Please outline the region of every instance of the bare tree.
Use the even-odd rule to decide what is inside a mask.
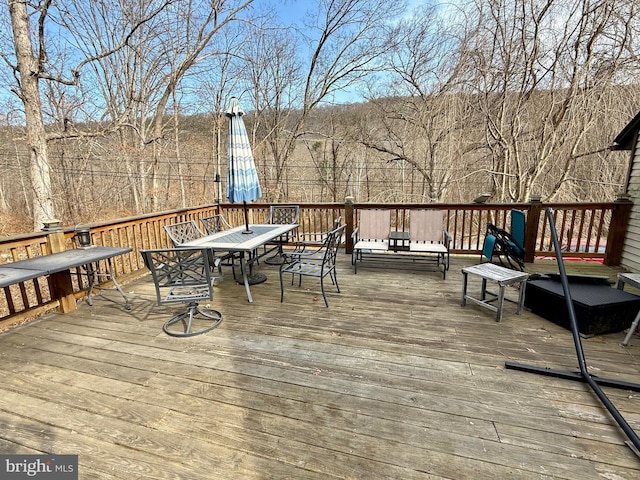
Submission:
[[[632,58],[633,28],[637,31],[638,3],[633,1],[591,0],[574,0],[569,2],[513,0],[496,0],[489,2],[477,2],[466,18],[478,18],[477,24],[468,31],[469,44],[464,55],[470,59],[466,90],[477,98],[477,107],[484,125],[487,166],[496,200],[521,201],[528,199],[531,192],[553,199],[569,179],[577,161],[607,150],[608,143],[588,144],[591,137],[607,138],[595,112],[604,106],[601,100],[604,92],[626,77]]]
[[[213,53],[205,51],[214,35],[234,20],[253,0],[224,0],[206,1],[160,0],[135,4],[102,2],[94,0],[58,3],[46,0],[34,3],[12,0],[8,2],[16,57],[3,53],[3,58],[15,72],[16,86],[14,90],[24,106],[27,144],[31,155],[31,175],[34,209],[34,225],[37,229],[45,219],[56,216],[48,144],[54,140],[85,137],[127,128],[130,134],[121,136],[121,140],[136,139],[138,148],[152,151],[137,156],[141,160],[150,155],[152,162],[140,162],[136,174],[142,178],[131,184],[142,189],[135,194],[142,207],[149,199],[152,209],[158,206],[158,192],[162,190],[158,178],[160,154],[166,143],[167,123],[171,121],[168,108],[192,68]],[[62,105],[64,98],[69,108],[52,110],[51,114],[64,113],[64,117],[45,123],[41,98],[45,94],[51,95],[50,104]],[[88,120],[96,120],[97,131],[78,130],[78,124],[88,125]],[[73,97],[80,102],[72,107],[67,101]],[[49,84],[49,88],[43,93],[41,83]]]
[[[326,201],[343,201],[349,192],[349,173],[355,167],[357,151],[355,142],[349,136],[349,126],[344,117],[349,115],[349,112],[342,112],[336,111],[340,107],[333,107],[333,112],[329,114],[324,123],[318,126],[322,128],[322,134],[319,127],[317,133],[310,133],[306,135],[303,141],[314,167],[311,171],[315,176],[304,179],[309,183],[320,186],[318,197]],[[307,191],[311,189],[305,188],[301,190]]]
[[[263,188],[264,198],[278,198],[278,193],[287,188],[283,183],[285,160],[283,153],[284,138],[297,113],[295,108],[301,101],[299,85],[303,82],[301,61],[295,54],[298,46],[291,31],[283,28],[270,28],[267,23],[251,28],[246,35],[254,40],[245,44],[243,50],[247,67],[244,71],[244,77],[255,107],[253,115],[248,116],[250,130],[258,167],[267,181]]]
[[[185,96],[191,82],[198,82],[190,74],[206,63],[211,56],[228,54],[215,49],[214,39],[223,29],[239,19],[239,13],[245,10],[254,0],[203,0],[199,1],[176,1],[132,35],[130,42],[132,48],[121,51],[95,64],[95,77],[109,105],[109,116],[116,118],[126,117],[127,136],[121,138],[139,151],[140,162],[136,171],[139,180],[136,185],[139,189],[138,197],[142,203],[141,209],[158,210],[161,196],[169,190],[160,182],[161,162],[166,150],[173,142],[169,133],[175,118],[169,109],[180,109],[180,105],[171,102],[181,95]],[[107,16],[112,12],[106,10],[102,16],[83,16],[85,23],[75,30],[79,44],[83,44],[87,54],[103,49],[109,44],[110,35],[100,35],[99,44],[92,32],[109,24]],[[127,20],[128,10],[122,12],[123,19]],[[112,72],[120,72],[118,78]]]
[[[388,22],[403,10],[403,2],[390,2],[383,0],[316,0],[306,15],[304,31],[290,31],[286,34],[265,32],[272,37],[264,45],[273,45],[271,51],[279,54],[257,56],[253,68],[261,74],[254,74],[253,79],[261,78],[269,88],[254,86],[257,120],[264,130],[264,136],[275,168],[272,192],[274,200],[281,200],[286,194],[284,179],[285,168],[295,149],[298,141],[305,133],[305,127],[312,112],[324,102],[331,103],[339,93],[351,88],[368,74],[376,69],[381,55],[385,49],[383,30]],[[292,101],[297,105],[297,110],[291,111]],[[292,58],[296,51],[302,59]],[[295,34],[296,43],[290,47],[292,39]]]
[[[157,2],[149,17],[138,17],[130,25],[130,30],[123,36],[117,37],[116,45],[111,49],[97,51],[91,56],[82,59],[65,75],[55,62],[60,56],[49,57],[51,52],[56,52],[56,43],[60,38],[53,35],[48,29],[49,22],[54,22],[60,27],[65,25],[64,17],[67,12],[60,10],[55,2],[48,0],[33,3],[17,0],[10,0],[8,4],[15,52],[15,59],[4,53],[3,58],[15,72],[16,84],[14,91],[18,96],[24,107],[26,130],[26,141],[30,154],[34,228],[38,228],[47,219],[53,218],[55,214],[47,141],[58,138],[76,136],[66,131],[47,132],[44,121],[40,87],[41,82],[51,82],[72,87],[79,85],[82,70],[87,65],[124,48],[130,39],[130,35],[151,18],[170,5],[170,0],[166,2]],[[65,127],[68,122],[61,122]]]
[[[461,66],[460,53],[463,48],[459,37],[455,36],[439,12],[440,6],[426,5],[396,24],[388,33],[388,52],[385,58],[386,75],[370,85],[369,94],[372,115],[362,123],[359,134],[359,142],[378,154],[390,165],[388,175],[392,175],[394,165],[398,167],[397,173],[400,177],[401,190],[393,195],[400,200],[443,201],[451,182],[460,167],[459,159],[464,154],[465,142],[461,140],[461,131],[469,121],[470,110],[467,97],[460,94],[457,82]]]
[[[223,183],[222,179],[226,170],[222,168],[226,163],[222,155],[226,153],[226,145],[223,133],[228,130],[228,118],[224,113],[232,96],[237,96],[245,88],[242,81],[243,75],[243,68],[246,64],[245,60],[237,54],[243,50],[246,40],[241,24],[234,24],[215,37],[211,48],[219,54],[207,58],[205,69],[207,73],[202,80],[198,89],[198,98],[201,102],[212,115],[211,132],[211,152],[209,169],[212,173],[212,178],[216,179],[214,197],[217,203],[223,201]],[[204,181],[201,196],[204,201],[208,198],[205,191],[207,186]]]

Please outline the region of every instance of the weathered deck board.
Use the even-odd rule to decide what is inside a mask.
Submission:
[[[269,280],[252,288],[254,303],[248,304],[243,288],[228,278],[218,286],[212,306],[225,314],[221,327],[204,335],[181,340],[164,335],[160,326],[177,307],[157,307],[149,277],[125,286],[134,308],[125,312],[110,291],[69,315],[52,314],[0,335],[0,408],[5,427],[0,434],[0,449],[7,453],[79,453],[81,478],[218,478],[223,479],[306,478],[480,479],[511,478],[638,478],[640,461],[623,442],[626,438],[586,384],[504,369],[505,360],[575,371],[577,362],[570,332],[528,312],[515,316],[515,305],[507,304],[502,322],[495,322],[493,313],[472,305],[460,307],[462,266],[476,263],[476,258],[455,258],[445,281],[438,273],[361,269],[354,276],[347,256],[340,256],[340,295],[328,284],[330,309],[325,308],[317,285],[305,278],[303,289],[285,284],[285,302],[280,304],[277,268],[261,265]],[[619,346],[623,333],[583,339],[585,354],[593,374],[640,383],[640,339],[633,339],[628,349]],[[636,432],[640,431],[640,394],[607,388],[608,395]],[[616,271],[590,262],[567,262],[567,270],[615,278]],[[537,262],[527,267],[532,272],[556,271],[553,262]],[[516,299],[516,289],[508,289],[508,297]]]

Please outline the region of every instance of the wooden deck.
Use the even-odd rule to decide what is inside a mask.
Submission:
[[[213,305],[225,314],[218,330],[183,340],[165,335],[160,326],[176,308],[156,306],[150,277],[125,285],[134,310],[125,312],[116,293],[108,292],[70,314],[50,314],[0,335],[0,453],[78,453],[81,479],[379,479],[640,479],[640,460],[625,444],[626,437],[586,384],[505,369],[505,360],[574,371],[577,364],[571,333],[527,311],[515,316],[515,305],[507,304],[502,323],[495,322],[493,313],[472,305],[460,307],[462,267],[476,262],[477,258],[455,258],[445,281],[439,273],[360,269],[353,275],[347,255],[340,255],[341,294],[330,293],[328,310],[312,281],[305,279],[308,290],[287,286],[283,305],[279,301],[278,267],[260,266],[269,281],[253,287],[254,304],[248,304],[243,287],[234,283],[230,273],[218,288]],[[628,349],[620,346],[623,332],[583,340],[585,355],[593,374],[640,383],[640,338],[634,336]],[[610,399],[636,432],[640,432],[640,393],[606,388]],[[616,271],[592,262],[567,262],[567,270],[615,277]],[[553,261],[528,265],[530,272],[557,271]]]

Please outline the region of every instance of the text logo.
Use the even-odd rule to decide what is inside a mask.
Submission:
[[[0,478],[3,480],[39,479],[56,480],[78,480],[78,455],[0,455]]]

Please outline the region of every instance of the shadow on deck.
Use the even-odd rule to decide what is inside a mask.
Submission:
[[[223,312],[224,320],[216,330],[191,338],[172,338],[163,333],[160,326],[178,307],[157,307],[149,276],[124,286],[134,308],[125,312],[113,291],[95,299],[93,308],[82,302],[73,314],[51,314],[0,335],[0,405],[4,425],[0,434],[0,453],[78,453],[80,478],[299,479],[393,479],[602,478],[631,479],[640,477],[640,461],[624,443],[626,437],[585,384],[504,369],[505,360],[575,371],[577,362],[570,332],[527,311],[518,316],[512,303],[506,305],[502,323],[495,322],[493,313],[472,305],[461,307],[462,267],[477,263],[477,258],[455,257],[445,281],[439,273],[362,269],[354,276],[347,255],[339,255],[341,295],[328,285],[329,308],[325,308],[317,285],[305,278],[302,288],[286,285],[285,302],[280,304],[277,267],[259,266],[269,280],[252,288],[254,303],[248,304],[243,287],[234,283],[229,270],[211,305]],[[624,332],[584,339],[585,356],[593,374],[633,382],[640,381],[640,338],[635,337],[628,348],[620,347]],[[634,429],[640,432],[640,394],[607,388],[606,392]],[[569,273],[616,276],[617,271],[593,262],[566,262]],[[553,261],[538,261],[527,269],[537,273],[558,271]],[[515,288],[506,295],[515,299]]]

